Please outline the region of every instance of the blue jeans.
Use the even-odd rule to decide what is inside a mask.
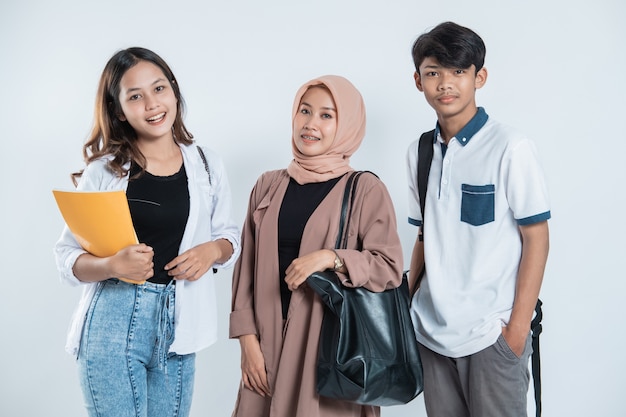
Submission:
[[[83,331],[78,359],[80,379],[87,410],[90,417],[187,417],[190,411],[195,371],[195,354],[179,355],[167,352],[174,339],[174,286],[148,283],[136,286],[112,278],[100,284],[88,311]]]

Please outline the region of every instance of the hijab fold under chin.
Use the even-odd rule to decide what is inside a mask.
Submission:
[[[310,87],[317,85],[323,85],[327,87],[333,98],[337,111],[337,126],[335,138],[330,148],[325,154],[316,156],[306,156],[299,151],[295,144],[292,131],[292,149],[294,158],[287,168],[288,174],[300,184],[326,181],[340,176],[353,170],[349,164],[350,158],[359,147],[365,135],[366,118],[364,102],[360,93],[348,80],[340,76],[332,75],[326,75],[312,80],[304,84],[297,92],[294,102],[292,114],[292,123],[298,111],[302,97]]]

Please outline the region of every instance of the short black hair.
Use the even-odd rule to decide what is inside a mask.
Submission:
[[[425,58],[430,57],[434,58],[443,66],[447,68],[468,68],[473,64],[477,73],[483,67],[486,53],[486,48],[484,43],[480,36],[470,29],[459,25],[453,22],[445,22],[438,25],[431,30],[419,36],[414,43],[412,49],[412,55],[416,70],[419,74],[419,67]]]

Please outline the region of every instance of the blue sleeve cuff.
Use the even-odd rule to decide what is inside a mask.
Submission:
[[[552,212],[549,211],[521,219],[517,219],[517,221],[518,225],[523,226],[529,225],[545,221],[551,218],[551,213]]]
[[[414,219],[410,217],[408,219],[408,223],[415,226],[422,226],[422,221]]]

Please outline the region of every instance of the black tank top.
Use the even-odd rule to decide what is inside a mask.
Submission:
[[[165,284],[172,281],[163,267],[178,255],[181,241],[187,221],[190,207],[188,186],[186,172],[183,164],[177,173],[170,176],[157,176],[145,172],[135,179],[131,178],[141,170],[137,164],[131,163],[130,178],[126,192],[133,224],[139,241],[154,248],[154,276],[148,280],[149,282]]]
[[[341,177],[339,177],[320,183],[312,183],[301,185],[291,178],[280,208],[278,222],[278,239],[279,273],[283,319],[286,319],[291,296],[291,292],[284,280],[286,275],[285,271],[292,261],[299,256],[300,246],[305,225],[312,214]],[[339,212],[339,206],[336,211]]]

